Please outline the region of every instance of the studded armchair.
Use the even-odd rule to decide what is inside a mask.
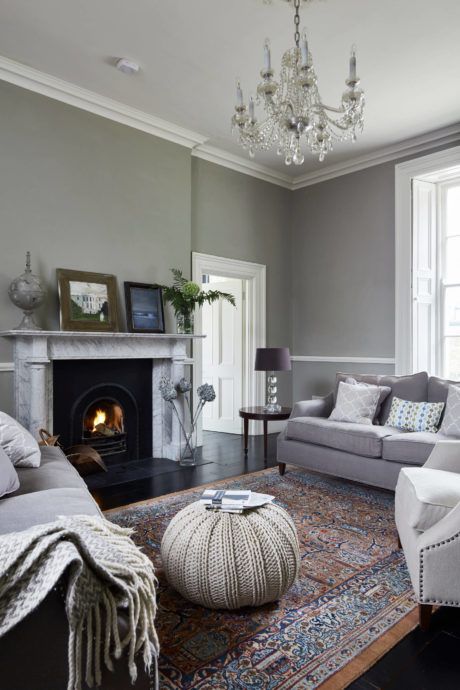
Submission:
[[[419,617],[420,627],[424,630],[428,630],[433,605],[460,606],[460,441],[439,441],[424,466],[420,468],[406,468],[400,471],[395,498],[395,518],[398,531],[400,544],[403,548],[412,583],[419,606]]]

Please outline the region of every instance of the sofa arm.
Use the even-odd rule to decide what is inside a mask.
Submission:
[[[420,581],[419,598],[422,603],[435,603],[456,606],[460,606],[460,580],[458,576],[460,569],[460,502],[441,520],[419,537],[417,544],[420,561]]]
[[[331,393],[325,397],[296,402],[291,413],[290,418],[305,417],[322,417],[324,418],[329,416],[333,407],[333,394]]]
[[[450,441],[438,441],[434,447],[428,459],[424,465],[424,467],[460,473],[460,440],[454,440]]]

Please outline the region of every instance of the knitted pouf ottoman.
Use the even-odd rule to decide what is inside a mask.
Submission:
[[[300,561],[298,541],[294,523],[286,511],[273,503],[237,514],[208,510],[197,501],[181,510],[168,525],[161,544],[161,553],[164,571],[168,581],[185,599],[208,608],[236,609],[247,606],[257,606],[277,600],[291,587],[297,577]]]

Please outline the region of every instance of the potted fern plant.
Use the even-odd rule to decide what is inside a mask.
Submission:
[[[177,333],[184,334],[193,334],[194,324],[194,315],[196,307],[202,307],[204,303],[211,304],[219,299],[223,299],[235,306],[235,299],[232,294],[223,292],[216,290],[202,290],[198,284],[192,281],[185,279],[181,270],[177,269],[171,269],[174,279],[172,286],[163,286],[163,294],[166,300],[171,303],[175,313]]]

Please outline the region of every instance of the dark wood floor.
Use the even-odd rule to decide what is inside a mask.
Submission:
[[[192,468],[180,467],[178,463],[167,459],[143,460],[109,468],[109,472],[91,475],[85,478],[89,488],[100,507],[104,510],[198,486],[215,481],[263,469],[276,465],[276,434],[268,434],[268,456],[266,461],[263,456],[263,436],[249,437],[249,452],[246,458],[243,450],[242,437],[238,435],[209,432],[204,432],[204,444],[198,451],[197,465]]]
[[[197,467],[191,468],[181,468],[177,463],[168,460],[142,461],[111,469],[108,474],[97,474],[86,478],[92,493],[103,510],[174,492],[276,465],[276,434],[269,435],[268,459],[263,458],[263,437],[251,437],[248,458],[244,457],[241,436],[205,432],[204,447],[199,451]],[[417,629],[408,635],[374,666],[359,679],[349,686],[349,690],[460,690],[460,609],[442,608],[433,615],[431,629],[427,634]]]

